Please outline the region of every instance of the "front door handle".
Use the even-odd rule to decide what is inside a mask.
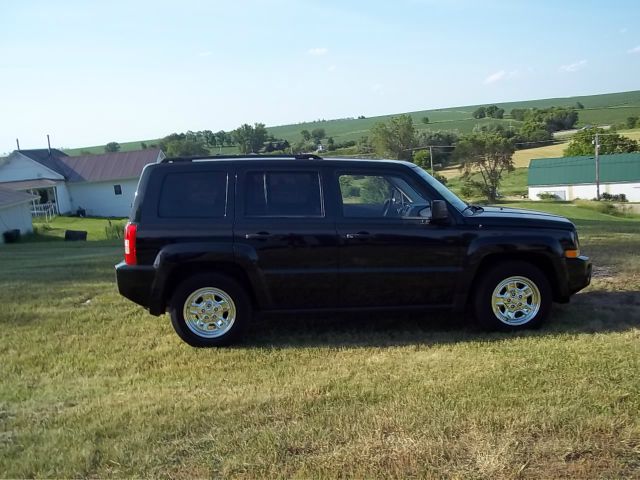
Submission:
[[[349,233],[345,234],[345,238],[348,239],[366,239],[371,237],[371,233],[362,231],[361,232],[355,233]]]
[[[273,235],[267,232],[262,231],[262,232],[253,233],[249,234],[245,234],[245,239],[249,240],[256,239],[261,240],[265,240],[270,238],[274,236]]]

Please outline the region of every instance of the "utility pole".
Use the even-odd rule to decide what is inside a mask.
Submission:
[[[432,177],[434,175],[433,158],[433,146],[430,145],[429,147],[430,155],[430,161],[431,173]]]
[[[596,192],[596,197],[599,202],[600,199],[600,172],[599,153],[600,147],[599,138],[599,134],[597,131],[595,134],[594,147],[595,145],[595,170]]]

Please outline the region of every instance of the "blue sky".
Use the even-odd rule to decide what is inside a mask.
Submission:
[[[475,0],[319,1],[288,0],[216,2],[180,1],[1,1],[0,7],[0,153],[14,149],[16,136],[24,148],[44,147],[48,132],[55,147],[73,147],[160,137],[173,131],[233,129],[242,123],[262,122],[273,125],[325,118],[383,114],[470,104],[601,93],[640,89],[640,2]]]

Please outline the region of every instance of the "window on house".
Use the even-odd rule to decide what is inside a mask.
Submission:
[[[114,185],[114,191],[115,195],[122,195],[122,190],[121,185]]]
[[[275,171],[273,172],[251,172],[247,174],[245,182],[245,215],[250,216],[291,217],[323,217],[320,183],[320,178],[318,172],[287,172]]]

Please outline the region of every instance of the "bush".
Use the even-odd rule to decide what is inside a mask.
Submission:
[[[537,194],[537,197],[542,200],[560,200],[560,198],[555,194],[547,192],[542,192]]]
[[[619,212],[615,205],[608,203],[604,202],[606,203],[599,203],[597,207],[597,211],[601,213],[612,215],[617,215],[620,213]]]
[[[601,200],[613,202],[626,202],[628,201],[625,194],[624,193],[620,194],[617,194],[613,195],[606,192],[605,192],[601,194]]]
[[[437,180],[443,185],[447,185],[447,178],[442,175],[438,173],[434,172],[434,173],[433,177]]]
[[[108,224],[105,228],[105,235],[107,239],[111,240],[122,239],[124,231],[125,226],[125,222],[113,222],[110,220],[108,220]]]

